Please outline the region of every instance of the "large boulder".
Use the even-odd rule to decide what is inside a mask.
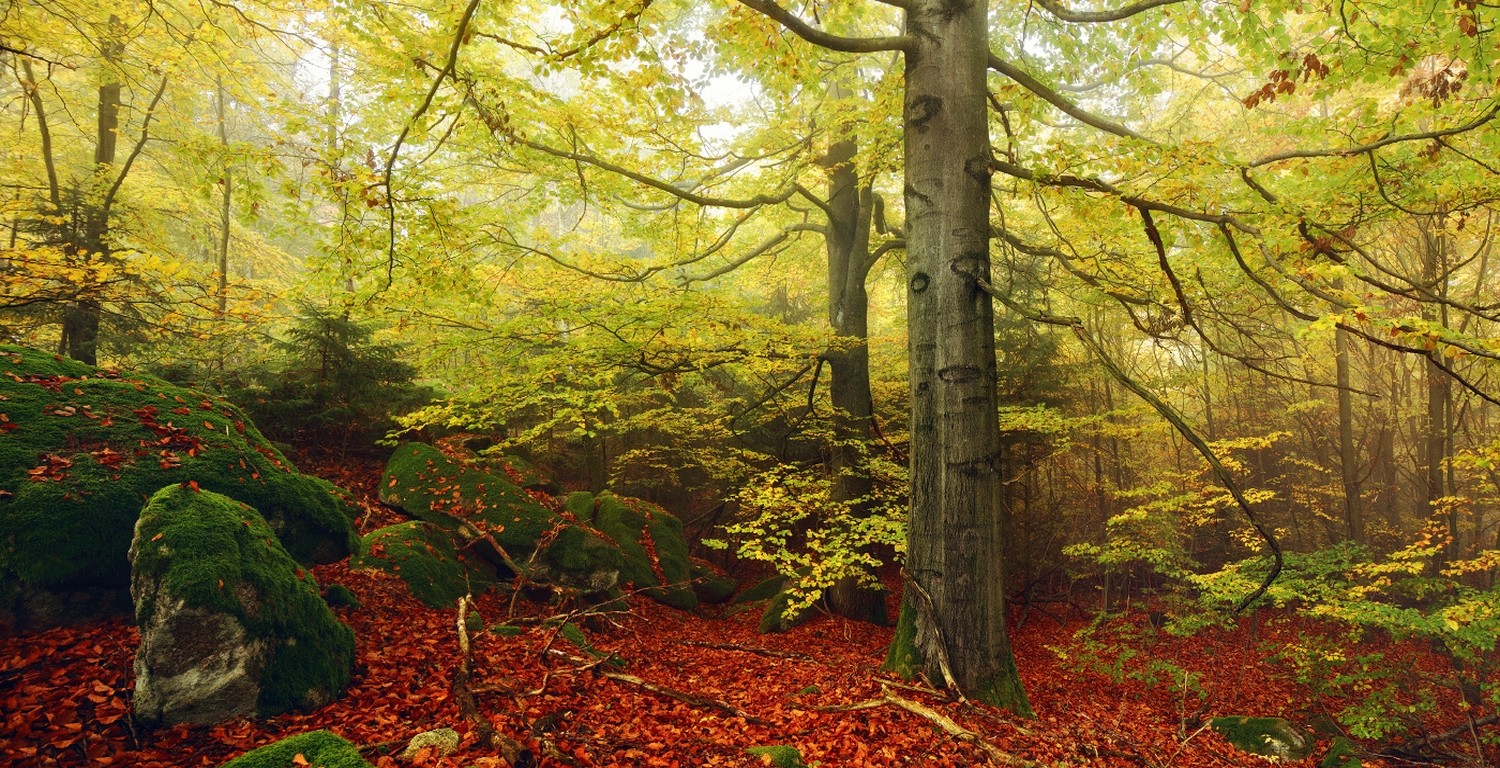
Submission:
[[[371,764],[364,760],[356,746],[348,741],[326,730],[318,730],[296,735],[253,750],[223,764],[220,768],[290,768],[301,765],[319,768],[372,768]]]
[[[667,605],[683,609],[696,609],[699,600],[693,588],[693,576],[683,524],[678,518],[659,506],[639,499],[620,496],[606,490],[596,496],[583,492],[569,495],[565,507],[580,519],[590,523],[618,546],[623,557],[620,582],[632,584],[648,596]]]
[[[361,552],[350,561],[352,566],[383,570],[400,576],[413,596],[429,607],[438,608],[449,607],[466,594],[480,594],[497,580],[494,569],[478,558],[455,551],[453,534],[435,524],[419,520],[383,527],[368,534],[361,540]]]
[[[0,618],[27,629],[92,618],[87,614],[130,607],[126,591],[131,573],[126,554],[140,507],[151,493],[168,484],[196,483],[199,488],[227,495],[257,508],[289,553],[302,562],[327,562],[347,556],[356,544],[352,507],[339,491],[325,481],[298,473],[234,406],[223,400],[148,377],[128,377],[25,348],[0,345]]]
[[[163,487],[141,510],[130,549],[132,594],[141,638],[135,661],[136,683],[134,702],[136,717],[149,724],[219,722],[236,716],[263,715],[322,706],[343,690],[350,678],[354,653],[354,633],[330,612],[314,579],[288,553],[256,510],[223,495],[180,484]]]
[[[620,572],[620,550],[596,532],[579,525],[542,504],[502,474],[490,470],[483,462],[457,460],[427,444],[401,444],[392,455],[380,484],[380,500],[447,531],[462,545],[477,544],[476,551],[488,551],[484,545],[494,542],[505,554],[497,564],[507,577],[515,570],[532,583],[596,594],[614,587]]]

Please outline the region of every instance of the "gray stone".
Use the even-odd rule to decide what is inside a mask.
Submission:
[[[423,749],[432,748],[434,756],[445,757],[457,751],[460,743],[460,736],[457,731],[451,728],[441,728],[420,733],[413,737],[406,747],[397,757],[402,760],[411,760]]]
[[[183,600],[159,600],[147,626],[141,627],[141,642],[134,661],[136,679],[134,706],[137,717],[148,723],[215,723],[256,713],[260,689],[260,681],[267,654],[267,642],[248,639],[244,626],[233,616],[187,607]]]

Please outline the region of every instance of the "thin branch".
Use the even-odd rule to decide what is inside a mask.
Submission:
[[[149,127],[157,106],[163,96],[168,80],[167,75],[163,74],[160,82],[148,106],[143,118],[140,136],[127,157],[111,187],[106,194],[100,208],[106,217],[110,213],[113,201],[136,160],[141,153],[149,139]]]
[[[1246,167],[1253,168],[1293,159],[1332,157],[1349,157],[1354,155],[1372,152],[1381,148],[1404,142],[1435,140],[1471,131],[1495,119],[1500,113],[1500,101],[1491,104],[1487,110],[1470,122],[1450,128],[1419,133],[1392,135],[1368,144],[1354,146],[1342,149],[1315,149],[1293,150],[1265,156],[1250,162]]]
[[[461,17],[450,44],[445,64],[438,72],[419,107],[404,125],[393,146],[385,167],[381,184],[385,192],[388,230],[388,242],[386,276],[386,286],[389,287],[393,279],[396,245],[395,200],[392,188],[392,174],[401,150],[410,132],[431,106],[444,80],[454,74],[460,48],[466,39],[468,27],[480,4],[480,0],[470,0]]]
[[[1216,478],[1229,493],[1253,527],[1273,552],[1273,564],[1265,579],[1254,591],[1242,598],[1234,610],[1235,614],[1242,611],[1265,593],[1281,572],[1283,565],[1283,554],[1278,541],[1272,533],[1261,521],[1233,478],[1212,449],[1174,409],[1126,373],[1104,350],[1087,330],[1081,318],[1054,315],[1028,310],[1003,295],[980,275],[970,276],[981,289],[1009,308],[1033,321],[1068,328],[1117,381],[1150,405],[1182,435],[1209,465]]]

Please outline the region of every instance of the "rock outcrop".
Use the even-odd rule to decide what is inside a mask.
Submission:
[[[327,608],[315,581],[288,553],[256,510],[225,496],[180,483],[162,488],[142,509],[130,549],[132,595],[141,638],[135,661],[136,683],[134,698],[136,717],[149,724],[214,723],[238,716],[263,715],[321,706],[342,691],[349,681],[354,655],[354,633]]]
[[[303,563],[332,561],[347,556],[355,545],[352,507],[338,490],[325,481],[298,473],[233,405],[214,397],[148,377],[129,377],[21,347],[0,346],[0,557],[0,619],[28,629],[93,619],[102,613],[128,611],[130,567],[126,557],[136,519],[147,496],[165,485],[190,482],[248,504],[258,509],[288,552]]]

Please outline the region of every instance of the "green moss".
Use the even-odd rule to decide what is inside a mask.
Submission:
[[[354,591],[343,585],[337,584],[332,584],[325,588],[324,596],[325,602],[331,607],[347,607],[353,609],[358,609],[362,607],[362,602]]]
[[[504,547],[529,549],[562,519],[503,476],[486,470],[479,463],[459,461],[426,444],[409,443],[397,447],[388,463],[380,485],[381,500],[399,507],[415,517],[450,529],[461,521],[479,524]]]
[[[784,589],[789,578],[785,575],[778,574],[762,581],[747,589],[734,598],[733,602],[739,604],[763,601],[772,599]]]
[[[782,745],[773,745],[769,746],[759,746],[746,748],[746,752],[753,757],[763,759],[769,757],[769,764],[775,768],[808,768],[801,759],[800,752],[794,747]]]
[[[1319,762],[1320,768],[1362,768],[1362,762],[1359,758],[1359,749],[1347,738],[1340,736],[1333,740],[1326,754]]]
[[[764,634],[785,632],[810,620],[814,614],[814,607],[806,606],[798,611],[788,611],[791,596],[785,591],[779,593],[769,602],[758,626],[758,631]]]
[[[698,600],[689,583],[692,577],[684,529],[680,519],[656,505],[637,499],[621,497],[607,491],[595,497],[593,525],[618,545],[624,561],[621,567],[620,582],[633,584],[649,596],[665,604],[682,609],[696,608]]]
[[[694,560],[689,564],[693,582],[693,590],[700,604],[719,604],[727,601],[733,593],[738,584],[734,580],[717,572],[706,563]]]
[[[255,510],[220,494],[196,491],[183,485],[171,485],[155,493],[141,512],[134,555],[133,590],[138,594],[137,623],[144,627],[152,620],[155,608],[149,585],[159,585],[160,592],[182,599],[186,605],[233,615],[241,621],[250,637],[283,638],[272,651],[261,681],[259,708],[265,715],[300,707],[337,694],[349,683],[355,645],[352,631],[335,617],[321,597],[315,580],[293,560]]]
[[[18,347],[0,346],[0,501],[0,582],[18,590],[17,583],[49,589],[122,588],[129,580],[128,549],[136,517],[149,494],[166,485],[189,482],[249,504],[260,510],[292,555],[305,562],[335,560],[348,554],[354,544],[352,507],[329,483],[298,473],[233,406],[222,400],[147,377],[129,378]]]
[[[406,510],[410,514],[452,532],[464,522],[490,534],[516,563],[523,563],[533,559],[549,581],[589,591],[610,586],[597,584],[599,574],[612,574],[620,569],[620,553],[614,545],[543,506],[503,476],[484,470],[482,463],[458,461],[425,444],[406,444],[396,448],[380,484],[382,500]]]
[[[1232,745],[1246,752],[1274,759],[1301,760],[1309,755],[1315,743],[1313,739],[1290,722],[1281,718],[1267,717],[1227,716],[1212,719],[1209,725]]]
[[[905,680],[913,680],[920,671],[921,657],[915,643],[916,631],[915,618],[915,610],[907,600],[903,598],[891,643],[881,670],[892,673]]]
[[[519,636],[525,634],[527,630],[523,627],[506,624],[498,624],[489,628],[490,632],[500,636],[509,638]]]
[[[429,607],[438,608],[449,607],[466,594],[480,594],[495,582],[495,574],[487,565],[473,558],[461,556],[456,551],[449,533],[435,524],[419,521],[413,521],[380,528],[366,535],[361,542],[361,553],[350,560],[352,566],[374,568],[394,573],[404,581],[412,595]]]
[[[220,768],[291,768],[297,755],[301,755],[309,766],[317,768],[374,768],[362,758],[356,746],[344,739],[326,730],[304,733],[281,740],[246,753],[223,764]]]

